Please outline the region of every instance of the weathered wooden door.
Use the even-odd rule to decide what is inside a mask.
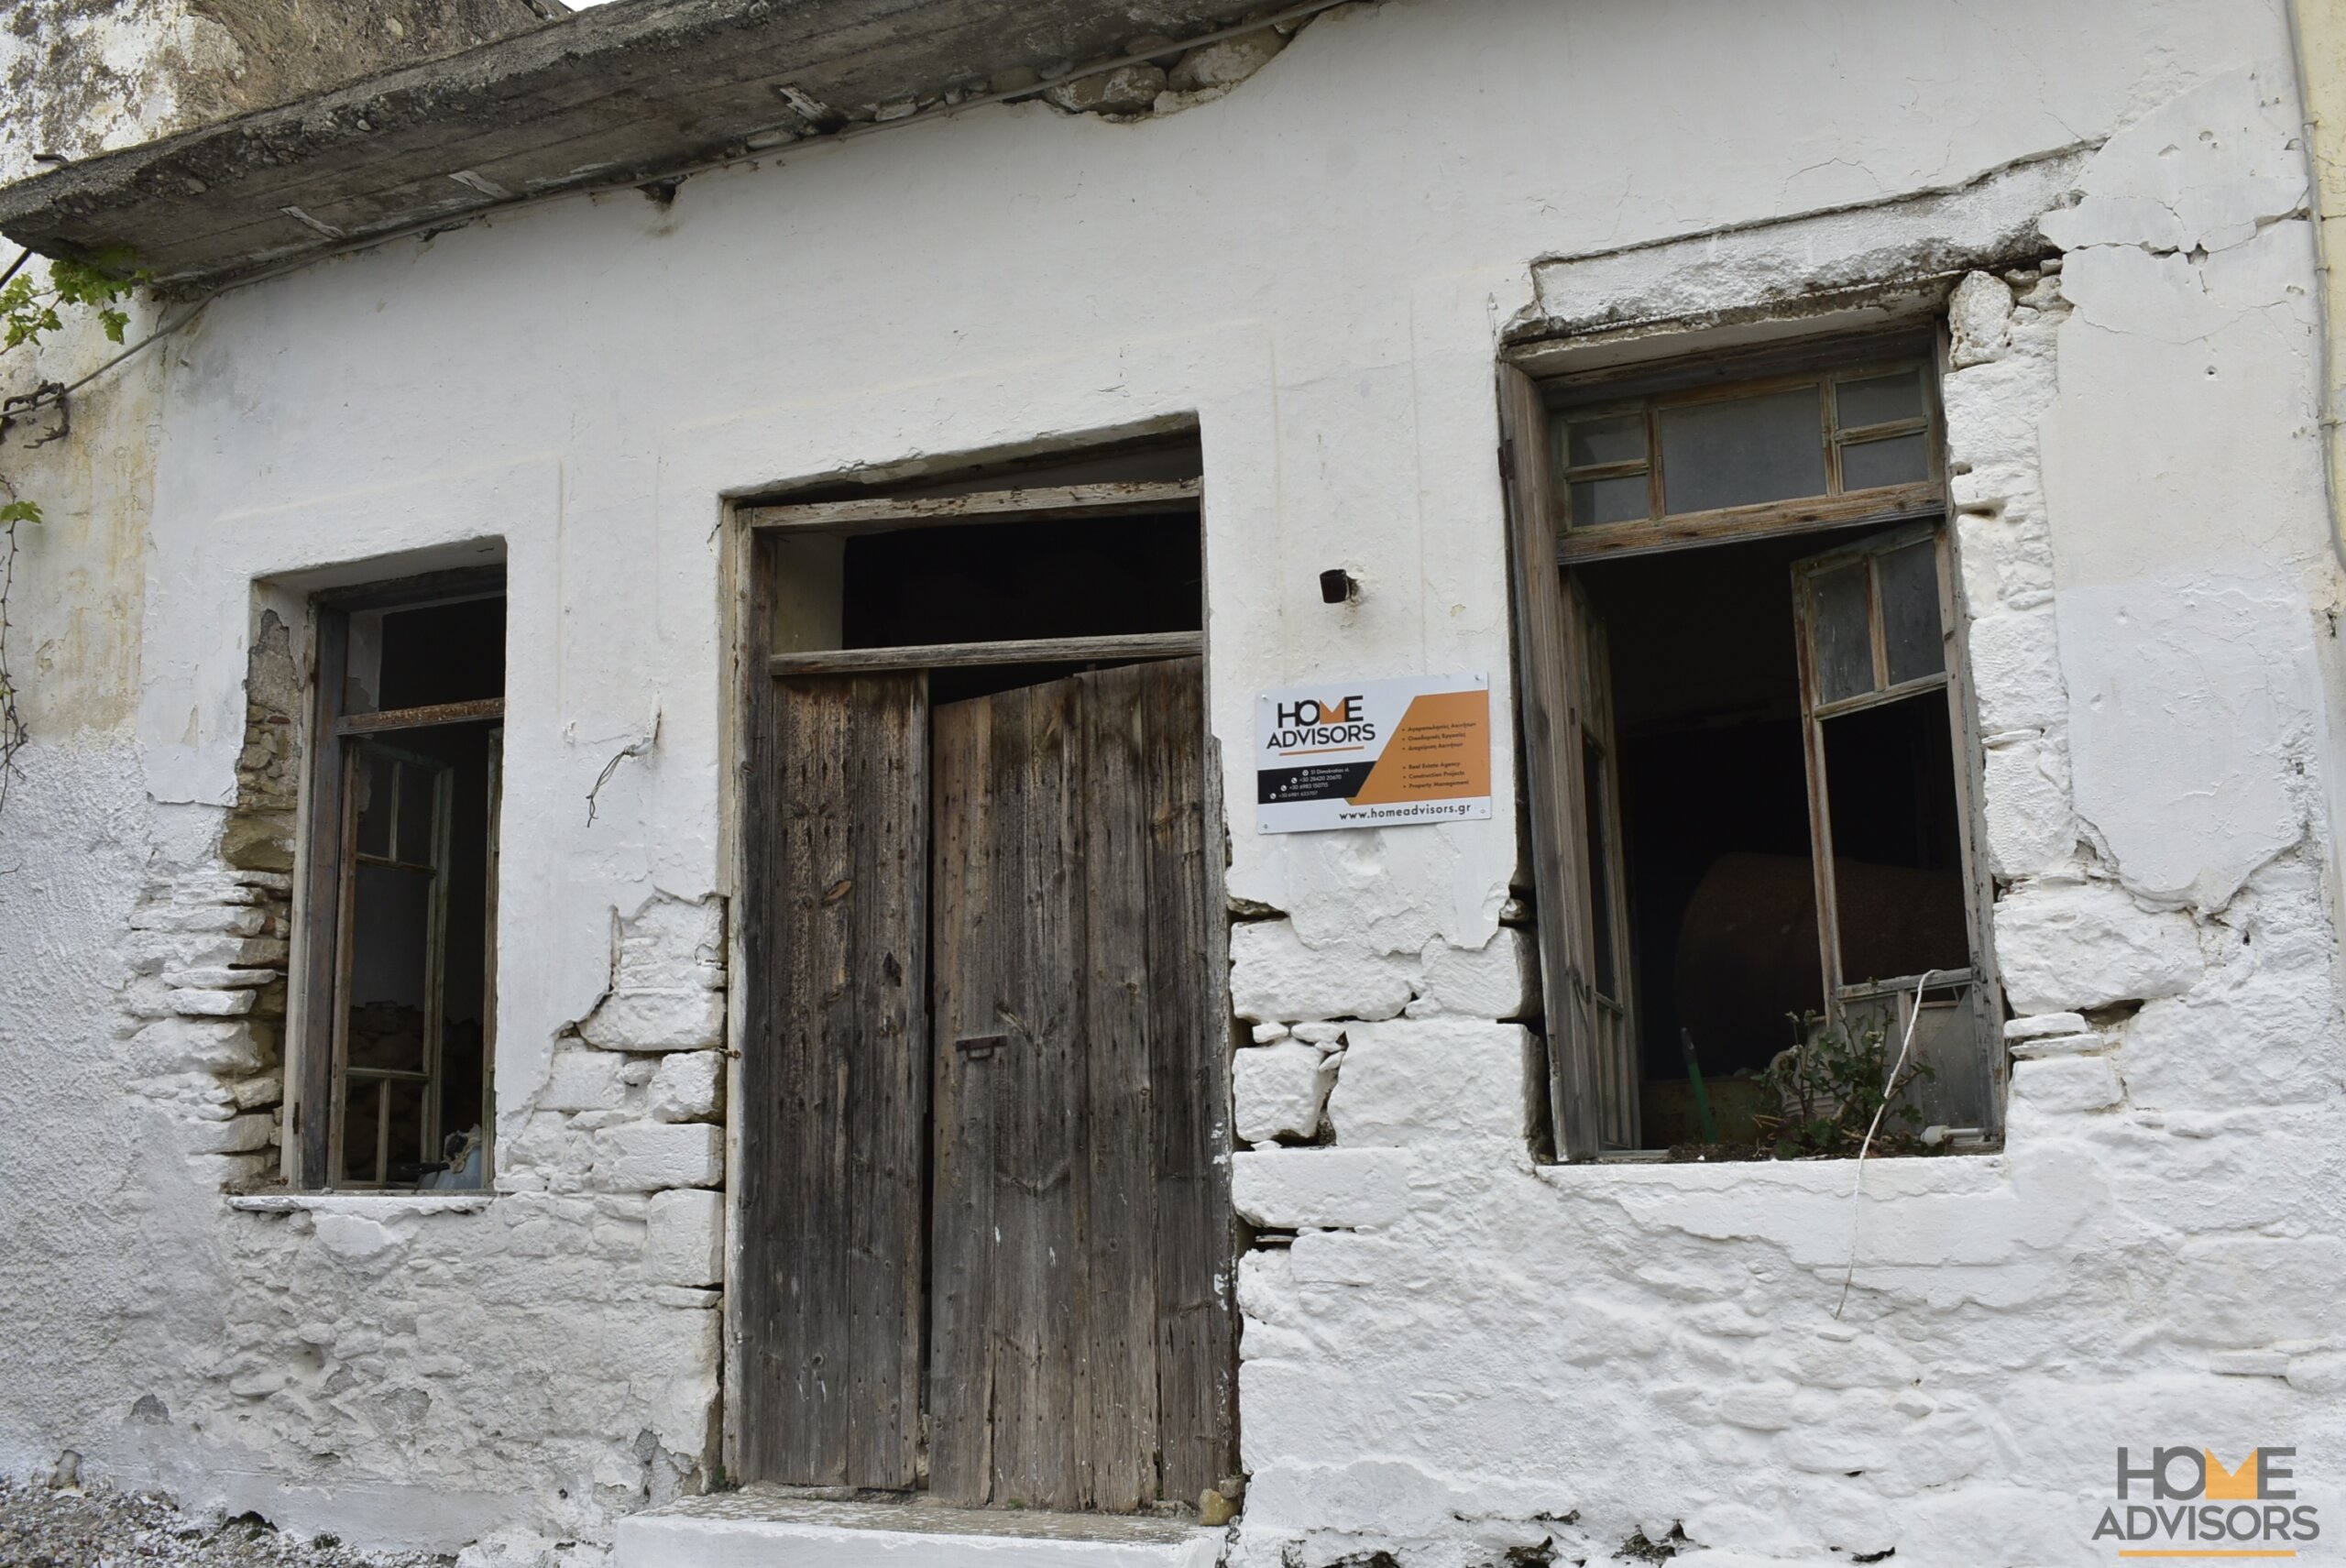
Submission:
[[[1211,988],[1202,701],[1195,659],[1112,669],[937,708],[931,769],[935,1152],[930,1341],[931,1489],[956,1503],[1129,1512],[1161,1497],[1189,1500],[1234,1467],[1224,1073],[1227,1028]]]
[[[776,681],[758,733],[744,864],[753,902],[742,939],[751,980],[736,1085],[744,1137],[737,1210],[742,1250],[735,1286],[741,1347],[737,1467],[745,1477],[798,1484],[908,1488],[917,1482],[924,1168],[928,1064],[926,1011],[926,676],[917,673]]]
[[[922,673],[777,680],[756,724],[745,850],[748,1003],[735,1090],[740,1124],[737,1469],[748,1480],[901,1489],[920,1484],[958,1503],[1130,1512],[1161,1497],[1189,1500],[1235,1468],[1226,1018],[1216,969],[1222,944],[1208,852],[1200,667],[1193,660],[1125,666],[930,709]]]

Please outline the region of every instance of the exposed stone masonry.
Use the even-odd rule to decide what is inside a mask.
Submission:
[[[126,999],[141,1094],[173,1110],[183,1123],[186,1151],[209,1166],[218,1187],[243,1191],[280,1180],[291,881],[300,788],[301,677],[293,659],[289,630],[274,611],[265,611],[247,661],[246,735],[236,769],[236,804],[224,820],[219,863],[159,877],[132,916],[128,948],[134,975]]]

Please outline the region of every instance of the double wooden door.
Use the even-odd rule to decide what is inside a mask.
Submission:
[[[747,848],[749,1004],[738,1080],[740,1125],[738,1467],[745,1478],[931,1492],[955,1503],[1129,1512],[1161,1498],[1190,1499],[1234,1466],[1226,1064],[1229,1028],[1218,995],[1199,663],[1195,659],[1129,665],[933,707],[921,673],[781,679],[757,727]]]

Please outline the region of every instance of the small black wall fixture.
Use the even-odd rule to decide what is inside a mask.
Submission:
[[[1341,568],[1321,571],[1319,578],[1323,602],[1332,605],[1346,603],[1358,598],[1358,583],[1348,572]]]

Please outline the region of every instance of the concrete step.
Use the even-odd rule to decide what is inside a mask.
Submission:
[[[757,1486],[687,1499],[624,1518],[617,1527],[613,1568],[1215,1568],[1226,1533],[1178,1520],[1118,1516],[1057,1514],[1029,1510],[955,1508],[921,1500],[865,1502],[804,1489]]]

